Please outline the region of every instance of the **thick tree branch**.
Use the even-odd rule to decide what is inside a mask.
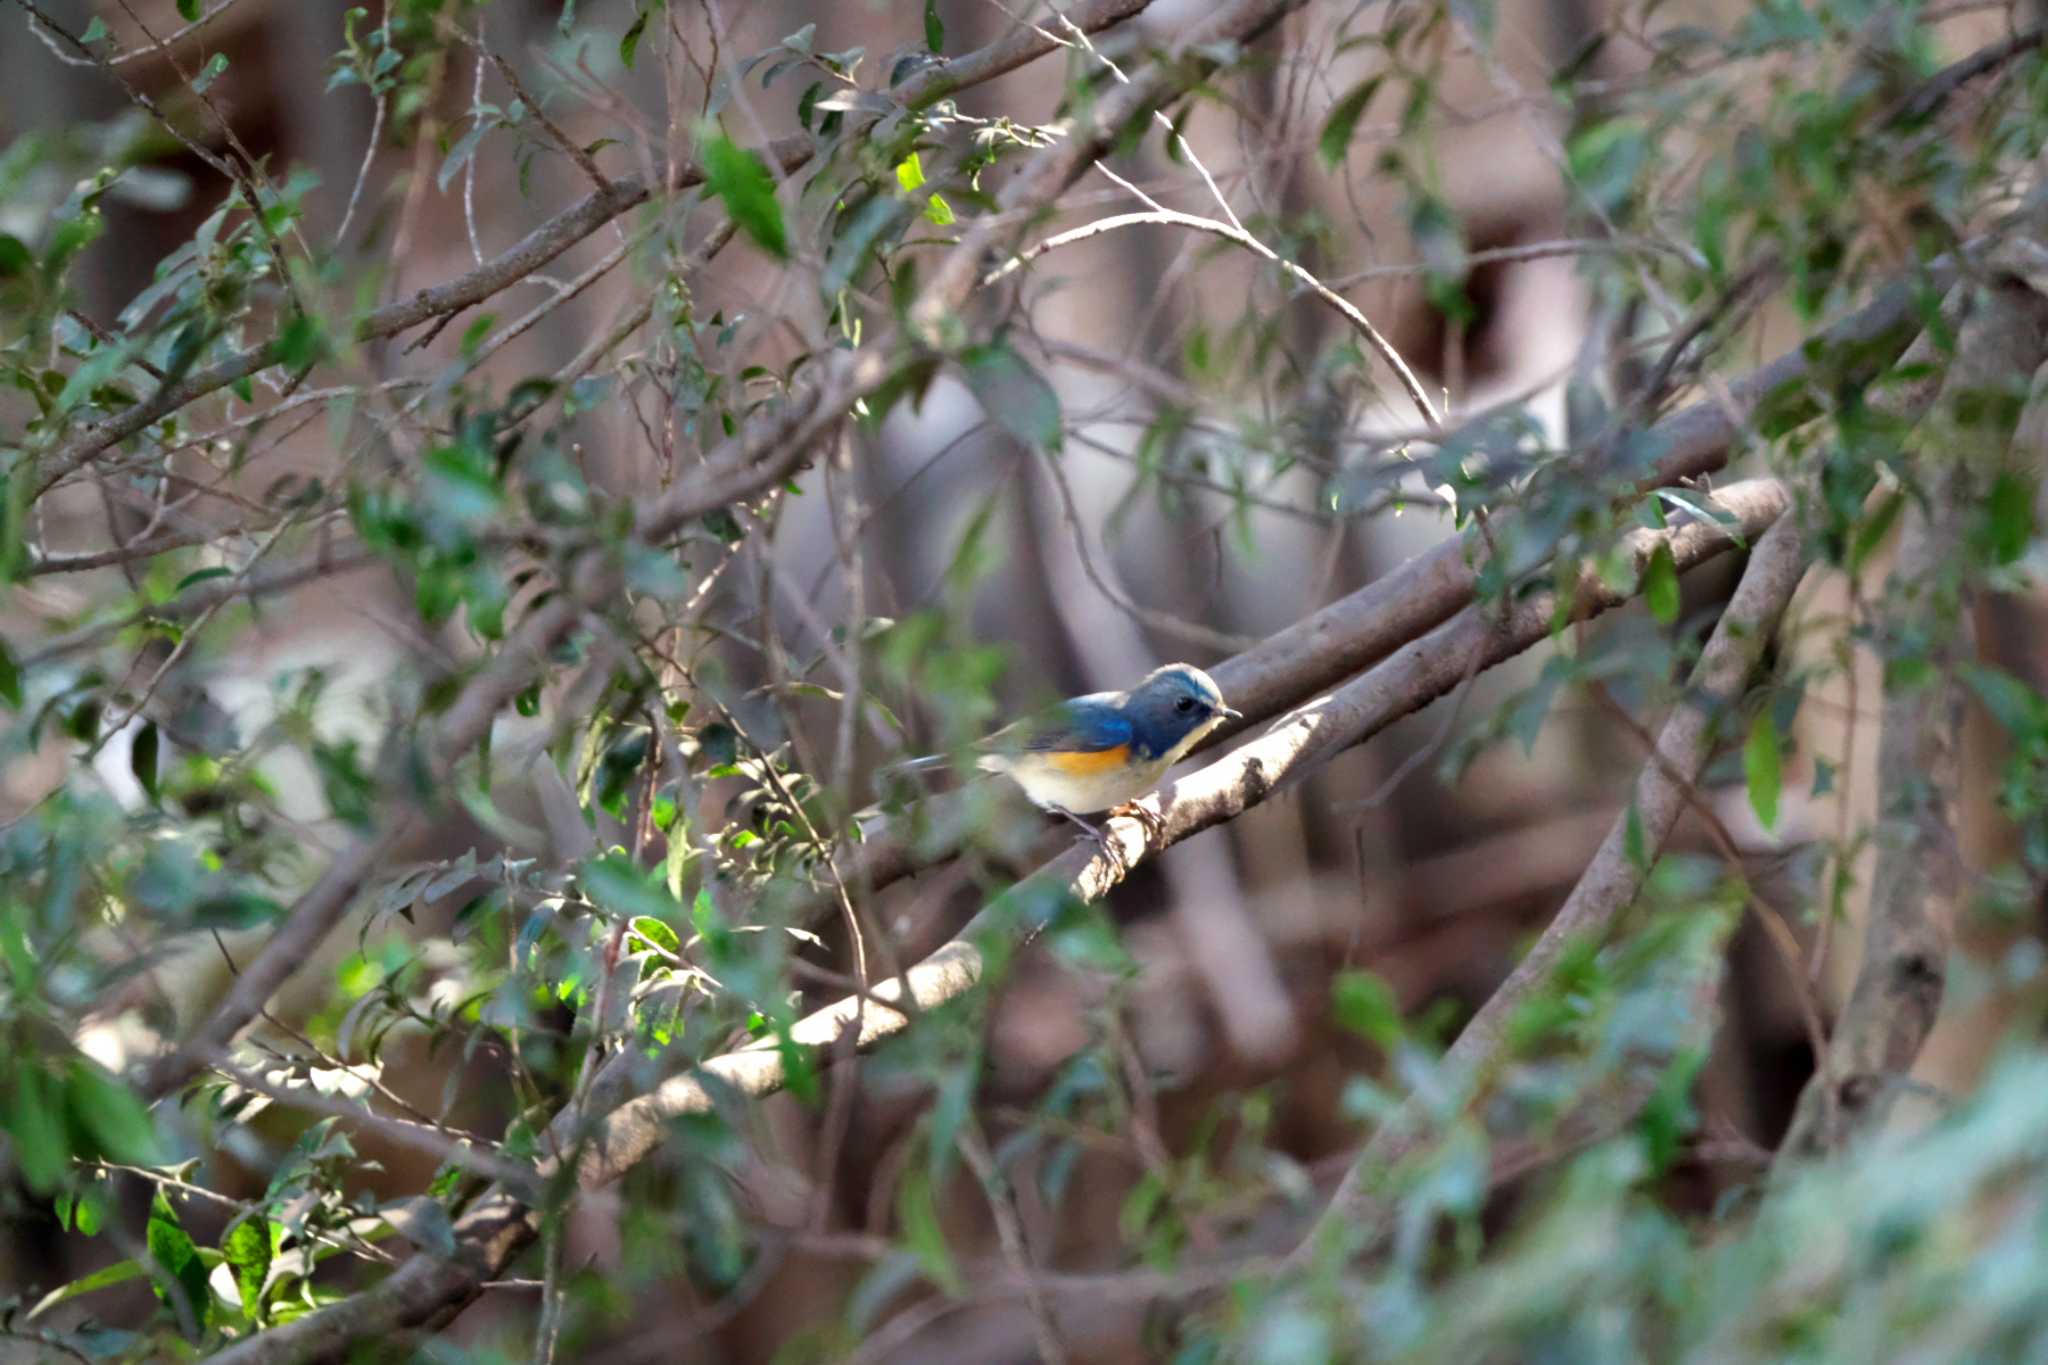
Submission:
[[[1860,968],[1821,1069],[1803,1091],[1780,1160],[1825,1154],[1881,1123],[1939,1014],[1958,909],[1965,886],[1956,822],[1965,685],[1959,667],[1968,658],[1969,538],[2010,439],[2011,426],[1997,417],[1996,395],[2016,399],[2048,354],[2048,298],[2021,280],[2004,277],[1972,293],[1931,432],[1917,436],[1921,496],[1907,502],[1882,628],[1888,662],[1878,756],[1878,851]]]
[[[1894,282],[1866,306],[1749,374],[1728,382],[1723,392],[1660,419],[1635,439],[1634,448],[1652,453],[1653,464],[1623,492],[1638,492],[1719,471],[1740,452],[1754,417],[1767,408],[1775,423],[1788,424],[1812,418],[1835,387],[1860,389],[1896,361],[1923,324],[1923,300],[1956,279],[1957,264],[1945,258],[1925,267],[1922,277]],[[1474,601],[1484,549],[1462,537],[1453,537],[1209,670],[1226,698],[1247,719],[1217,732],[1213,746],[1348,678],[1452,617]],[[881,827],[840,857],[841,875],[848,884],[880,889],[957,850],[963,805],[957,798],[941,797],[927,803],[928,833],[913,839]],[[1908,419],[1932,399],[1932,388],[1899,390],[1898,413]],[[1576,461],[1576,472],[1587,478],[1600,477],[1602,457],[1595,452]]]
[[[1445,1057],[1445,1071],[1473,1093],[1509,1058],[1509,1023],[1518,1008],[1545,985],[1568,946],[1604,934],[1635,898],[1689,799],[1690,792],[1727,730],[1725,725],[1808,564],[1795,514],[1781,517],[1759,541],[1735,593],[1694,668],[1681,704],[1665,725],[1635,784],[1630,810],[1618,818],[1550,925],[1459,1035]],[[1333,1240],[1353,1246],[1376,1235],[1386,1211],[1370,1177],[1420,1145],[1429,1135],[1428,1113],[1413,1104],[1378,1131],[1353,1164],[1297,1254],[1304,1255]],[[1630,850],[1638,838],[1640,857]]]

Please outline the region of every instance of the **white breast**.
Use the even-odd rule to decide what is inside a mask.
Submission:
[[[1034,804],[1080,814],[1102,812],[1141,796],[1156,786],[1172,762],[1169,757],[1096,773],[1077,774],[1061,770],[1047,755],[1024,752],[984,755],[977,765],[985,770],[1003,773],[1013,779]]]

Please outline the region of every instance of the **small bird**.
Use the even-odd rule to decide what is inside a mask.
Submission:
[[[1157,668],[1130,690],[1092,693],[1066,700],[1042,715],[1006,726],[977,744],[976,768],[1008,776],[1035,806],[1073,820],[1100,838],[1100,831],[1079,816],[1121,808],[1152,789],[1196,743],[1226,721],[1243,717],[1225,704],[1217,685],[1203,670],[1182,662]],[[945,761],[941,756],[912,760],[900,767],[924,767]]]

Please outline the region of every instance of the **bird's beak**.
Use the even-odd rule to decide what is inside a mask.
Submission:
[[[1226,706],[1219,709],[1218,715],[1222,719],[1228,721],[1240,720],[1244,719],[1243,713]]]

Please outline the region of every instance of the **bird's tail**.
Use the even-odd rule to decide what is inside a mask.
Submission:
[[[934,754],[897,761],[883,766],[878,771],[882,773],[891,773],[920,771],[940,767],[948,761],[946,755]]]

